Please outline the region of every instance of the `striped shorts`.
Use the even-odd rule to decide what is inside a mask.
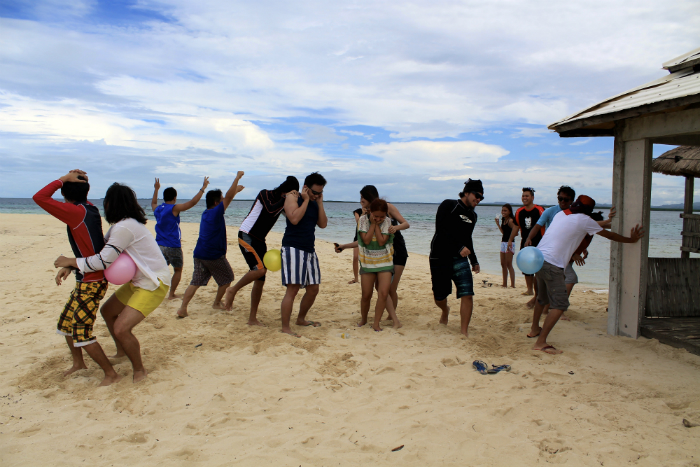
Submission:
[[[315,252],[308,252],[291,247],[282,247],[281,252],[282,265],[281,269],[282,275],[282,285],[286,286],[291,284],[300,285],[302,289],[308,285],[316,285],[321,283],[321,275],[320,268],[317,256]]]

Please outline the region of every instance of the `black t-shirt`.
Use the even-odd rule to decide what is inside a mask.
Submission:
[[[524,244],[535,225],[544,211],[544,208],[538,205],[534,205],[530,210],[526,210],[524,206],[520,208],[516,211],[515,220],[516,224],[520,227],[521,235],[521,248],[523,248]],[[545,229],[541,229],[538,233],[532,240],[531,246],[537,246],[543,235]]]
[[[430,259],[451,264],[453,258],[458,257],[463,247],[467,247],[471,252],[468,256],[471,266],[478,264],[473,245],[472,235],[477,219],[477,215],[473,208],[468,207],[460,200],[445,200],[439,207],[436,216],[436,230],[431,242]]]

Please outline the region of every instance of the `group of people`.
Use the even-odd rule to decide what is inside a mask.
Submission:
[[[93,334],[95,316],[108,287],[104,272],[124,251],[133,259],[137,270],[132,280],[119,288],[100,309],[118,351],[113,358],[127,357],[132,362],[134,383],[146,378],[138,340],[131,331],[167,298],[174,299],[184,266],[180,228],[180,214],[195,206],[205,194],[206,210],[202,213],[198,239],[193,254],[193,274],[176,315],[186,319],[189,304],[199,287],[206,286],[213,276],[218,288],[212,307],[230,311],[240,289],[252,283],[248,325],[263,325],[256,317],[267,273],[263,259],[267,250],[266,237],[284,211],[286,222],[281,251],[281,278],[286,290],[280,309],[282,332],[299,337],[290,326],[294,298],[304,289],[296,325],[318,327],[321,323],[306,318],[319,292],[321,272],[315,249],[315,229],[328,226],[322,195],[327,182],[319,172],[308,175],[301,187],[296,177],[290,176],[275,189],[259,191],[238,232],[238,244],[249,269],[233,286],[234,274],[227,257],[227,240],[224,214],[233,199],[244,187],[239,183],[245,172],[239,171],[225,195],[220,189],[207,191],[208,177],[194,197],[185,203],[177,203],[177,192],[173,187],[163,190],[163,203],[158,204],[160,182],[156,178],[151,206],[156,219],[156,238],[146,229],[146,216],[132,189],[117,182],[110,186],[104,198],[104,216],[111,227],[104,236],[99,210],[87,200],[89,181],[85,171],[73,170],[41,189],[34,197],[36,203],[65,224],[75,258],[60,256],[53,264],[60,269],[55,279],[58,285],[74,271],[77,282],[58,320],[57,333],[64,335],[74,361],[65,376],[86,367],[82,355],[83,348],[105,373],[101,386],[121,380]],[[528,292],[536,294],[530,338],[538,338],[533,348],[550,353],[561,353],[545,340],[568,305],[568,298],[575,276],[571,263],[584,261],[587,247],[594,234],[616,241],[634,243],[644,235],[639,225],[626,237],[603,230],[611,224],[593,211],[596,202],[584,195],[577,198],[572,188],[560,187],[557,206],[545,210],[534,204],[534,189],[523,188],[523,206],[513,215],[510,205],[503,206],[501,222],[496,221],[503,234],[501,254],[505,288],[508,273],[514,287],[513,240],[520,230],[522,246],[538,246],[545,259],[544,266],[535,276],[526,276]],[[399,300],[397,289],[409,255],[401,231],[411,227],[395,206],[381,198],[375,186],[367,185],[360,190],[360,209],[353,212],[357,223],[352,243],[334,245],[337,254],[350,247],[355,253],[353,282],[361,282],[360,326],[366,325],[373,292],[377,290],[373,330],[381,331],[380,323],[385,309],[395,328],[402,326],[396,312]],[[461,332],[468,337],[474,293],[472,272],[481,272],[471,239],[477,220],[476,207],[485,198],[482,181],[469,179],[457,199],[444,200],[438,208],[429,259],[434,302],[442,312],[439,323],[447,325],[450,311],[447,301],[454,283],[460,304]],[[64,203],[51,198],[60,188]],[[542,328],[539,324],[542,313],[549,311]]]

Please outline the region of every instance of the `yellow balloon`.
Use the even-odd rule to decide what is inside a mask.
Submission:
[[[281,255],[280,250],[273,249],[266,252],[263,259],[264,264],[267,269],[274,272],[281,270]]]

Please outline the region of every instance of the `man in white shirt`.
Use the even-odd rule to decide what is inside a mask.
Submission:
[[[551,354],[563,353],[547,343],[547,337],[563,313],[569,306],[568,294],[565,282],[565,269],[572,257],[587,235],[599,235],[610,240],[625,243],[635,243],[645,234],[641,226],[637,225],[632,230],[629,238],[603,229],[599,224],[590,217],[595,207],[595,201],[586,195],[580,195],[568,210],[557,213],[538,246],[544,257],[544,264],[537,274],[538,292],[537,301],[534,311],[530,336],[538,338],[533,348]],[[544,307],[549,304],[550,311],[542,327],[538,325]]]

